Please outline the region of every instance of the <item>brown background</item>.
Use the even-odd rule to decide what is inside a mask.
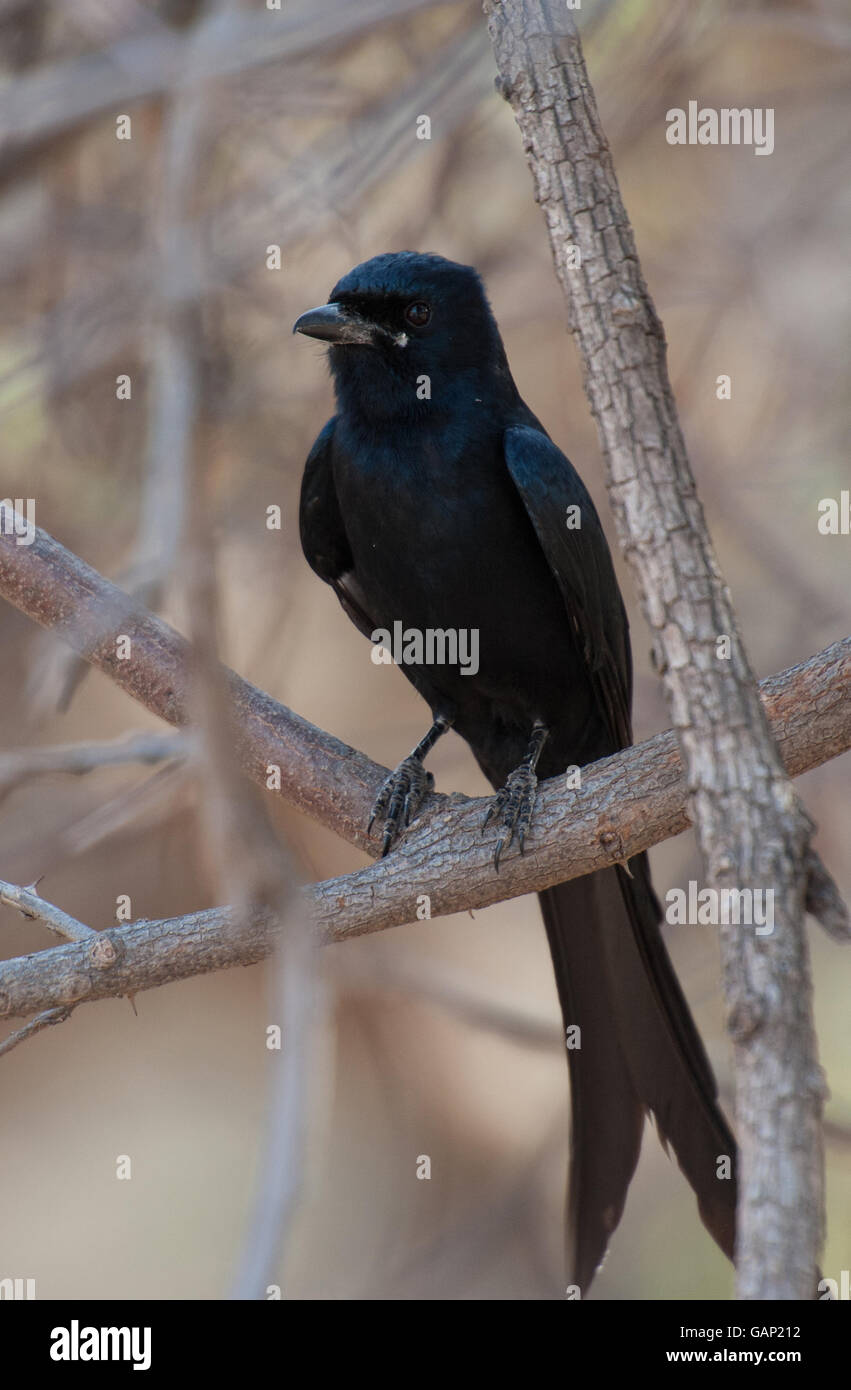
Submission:
[[[200,134],[194,234],[224,281],[203,296],[205,489],[215,517],[225,660],[252,681],[380,762],[393,766],[424,732],[426,711],[398,671],[370,663],[370,651],[298,550],[297,507],[302,460],[333,404],[320,345],[290,336],[291,323],[355,263],[383,250],[435,250],[483,271],[520,391],[582,473],[609,526],[598,449],[512,114],[493,92],[485,30],[475,5],[430,6],[357,39],[240,73],[215,87]],[[588,63],[651,290],[669,335],[672,376],[706,513],[758,675],[786,668],[848,631],[848,538],[818,535],[817,502],[847,486],[849,291],[847,89],[851,31],[842,4],[622,3],[582,6]],[[297,1298],[560,1298],[561,1225],[567,1126],[566,1077],[551,970],[535,901],[522,899],[478,914],[410,926],[323,952],[328,1006],[314,1072],[305,1190],[281,1282]],[[125,1000],[88,1007],[4,1058],[0,1276],[36,1277],[38,1297],[222,1298],[229,1289],[247,1218],[267,1111],[266,972],[260,967],[191,981]],[[150,414],[143,351],[162,176],[163,111],[152,100],[131,106],[133,141],[115,141],[114,108],[0,168],[0,404],[3,408],[2,496],[35,496],[38,522],[103,572],[120,576],[137,534]],[[0,802],[0,877],[22,883],[44,874],[41,892],[96,928],[113,923],[117,895],[130,894],[134,917],[170,916],[218,901],[199,839],[196,786],[189,773],[120,767],[82,778],[36,778]],[[593,1294],[600,1298],[729,1298],[732,1272],[702,1229],[687,1184],[650,1133],[626,1211]],[[4,748],[111,737],[155,722],[96,674],[87,675],[66,713],[56,714],[52,648],[18,613],[2,609],[0,735]],[[43,27],[13,4],[0,9],[0,47],[10,81],[112,45],[147,23],[198,25],[202,7],[80,3],[45,6]],[[838,948],[812,927],[816,1017],[831,1093],[826,1274],[848,1268],[851,1206],[847,987]],[[665,112],[688,104],[775,107],[775,152],[667,146]],[[667,938],[724,1090],[731,1085],[712,930],[679,927]],[[847,758],[800,779],[823,857],[850,895]],[[356,868],[362,856],[297,815],[277,807],[275,820],[312,878]],[[620,565],[633,624],[637,739],[668,725],[643,623]],[[440,790],[486,791],[465,747],[452,735],[430,759]],[[690,833],[652,853],[659,893],[701,876]],[[553,1032],[537,1044],[482,1023],[472,1005],[483,1000]],[[2,909],[3,952],[48,948],[46,931]],[[440,77],[464,43],[466,77],[441,94]],[[172,583],[160,609],[178,627],[186,619]],[[133,376],[133,401],[114,400],[117,373]],[[266,245],[283,245],[283,270],[264,269]],[[133,1158],[132,1182],[115,1181],[117,1155]],[[417,115],[432,114],[432,141],[415,139]],[[268,505],[282,506],[282,532],[264,529]],[[732,375],[732,401],[715,399],[718,374]],[[419,1154],[432,1157],[432,1180],[415,1179]],[[383,144],[394,111],[400,134]],[[227,260],[241,235],[246,254]]]

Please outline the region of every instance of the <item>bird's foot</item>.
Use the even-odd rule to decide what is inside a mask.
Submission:
[[[384,821],[381,857],[385,856],[403,830],[415,817],[425,797],[434,788],[434,776],[424,768],[420,758],[411,755],[404,759],[385,781],[374,803],[367,830],[368,835],[375,820]]]
[[[492,800],[482,823],[482,833],[492,819],[497,818],[501,832],[494,851],[494,867],[498,873],[502,848],[509,848],[516,837],[521,855],[523,853],[525,837],[530,825],[536,797],[537,777],[533,768],[524,762],[510,774],[505,784]]]

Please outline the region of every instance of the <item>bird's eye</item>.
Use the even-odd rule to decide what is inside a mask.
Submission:
[[[425,326],[429,322],[431,315],[431,311],[429,305],[422,301],[415,301],[407,306],[404,312],[404,316],[406,320],[411,326],[419,328]]]

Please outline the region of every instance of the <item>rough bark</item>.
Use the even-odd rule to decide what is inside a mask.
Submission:
[[[498,876],[493,873],[492,846],[481,834],[482,800],[440,796],[390,856],[354,873],[306,888],[309,914],[321,942],[335,942],[412,921],[424,894],[432,916],[485,906],[602,868],[681,831],[689,824],[686,786],[675,736],[669,731],[584,770],[581,794],[565,789],[565,778],[555,778],[541,785],[527,855],[505,858]],[[0,1018],[16,1017],[143,990],[208,971],[258,962],[271,952],[275,939],[263,914],[256,914],[239,931],[235,914],[222,908],[156,922],[141,921],[97,934],[98,950],[82,924],[74,923],[81,941],[0,963]],[[797,774],[851,747],[851,639],[845,639],[801,665],[763,682],[762,695],[790,773]],[[34,893],[0,885],[0,899],[42,920],[55,931],[66,935],[67,914],[39,901]],[[326,780],[324,753],[314,763],[312,799],[335,799],[334,783]],[[847,923],[830,897],[818,907],[826,926],[838,936],[847,935]],[[301,752],[305,766],[311,767],[311,746]]]
[[[556,0],[494,0],[486,6],[502,91],[517,118],[583,366],[585,387],[598,428],[615,524],[654,638],[654,648],[685,767],[690,807],[709,887],[773,889],[776,929],[770,937],[731,927],[721,929],[724,993],[735,1058],[737,1131],[740,1147],[740,1200],[737,1255],[738,1295],[750,1299],[811,1298],[823,1232],[822,1074],[818,1066],[804,920],[812,826],[789,782],[762,707],[697,496],[668,376],[664,333],[645,283],[574,24]],[[715,644],[722,635],[730,638],[731,658],[719,661]],[[582,264],[572,264],[578,246]]]
[[[189,645],[185,639],[37,527],[32,545],[18,545],[6,508],[0,507],[0,594],[41,625],[48,628],[155,715],[178,727],[188,724]],[[254,781],[266,787],[269,765],[280,768],[282,797],[360,847],[376,853],[375,843],[366,837],[367,809],[388,771],[300,717],[233,673],[228,674],[242,767]],[[116,641],[119,634],[131,638],[131,659],[122,660]]]

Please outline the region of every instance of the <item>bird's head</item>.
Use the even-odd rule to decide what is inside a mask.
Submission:
[[[327,304],[308,311],[297,320],[292,330],[330,343],[329,359],[340,407],[375,418],[415,417],[449,411],[461,392],[485,391],[495,376],[514,390],[498,330],[479,275],[472,267],[457,264],[437,255],[404,252],[379,255],[354,268],[335,285]]]

